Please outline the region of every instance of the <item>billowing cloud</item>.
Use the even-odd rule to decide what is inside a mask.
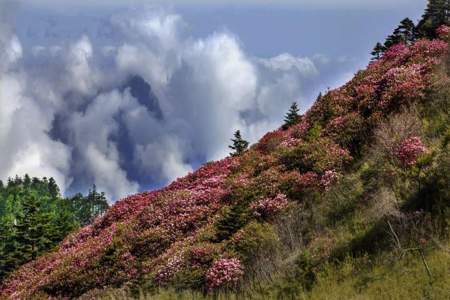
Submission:
[[[127,13],[112,17],[108,24],[117,34],[115,45],[96,46],[88,33],[68,42],[55,45],[35,45],[25,50],[11,29],[0,34],[2,62],[0,73],[0,142],[3,146],[0,161],[0,178],[28,173],[33,176],[53,176],[65,191],[85,189],[93,182],[114,201],[149,186],[156,186],[186,174],[205,161],[227,156],[229,140],[235,130],[240,129],[246,138],[254,143],[266,131],[278,127],[286,110],[292,102],[297,101],[304,110],[309,104],[304,95],[304,86],[320,74],[316,58],[299,57],[286,53],[270,58],[258,58],[247,54],[237,37],[225,30],[200,38],[190,36],[183,18],[179,15],[159,9]],[[320,56],[322,64],[326,58]]]

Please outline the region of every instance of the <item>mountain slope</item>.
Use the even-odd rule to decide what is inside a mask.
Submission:
[[[142,193],[121,200],[93,224],[68,237],[55,251],[22,267],[1,285],[1,298],[98,297],[106,292],[101,289],[128,288],[131,292],[139,287],[153,293],[160,287],[200,291],[211,294],[229,291],[278,297],[292,297],[311,292],[326,281],[321,276],[342,272],[349,260],[371,268],[384,261],[417,252],[423,256],[425,251],[447,243],[450,220],[450,204],[447,184],[449,169],[448,142],[450,138],[448,126],[449,84],[447,35],[437,40],[420,40],[410,46],[402,44],[394,46],[365,70],[358,72],[349,83],[320,97],[313,106],[294,126],[269,133],[243,155],[207,164],[195,172],[158,191]],[[265,291],[257,282],[264,282],[271,290]],[[359,290],[369,285],[362,277]]]

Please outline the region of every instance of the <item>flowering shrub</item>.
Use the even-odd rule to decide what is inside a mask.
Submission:
[[[398,62],[403,61],[408,58],[409,58],[410,53],[410,49],[406,44],[402,43],[398,43],[389,48],[383,56],[383,61],[390,60],[395,60]]]
[[[285,139],[287,132],[285,131],[280,130],[276,130],[268,133],[262,137],[258,143],[257,142],[256,149],[259,151],[266,153],[272,151]]]
[[[381,98],[379,105],[384,108],[392,104],[392,100],[401,99],[400,103],[396,102],[395,105],[411,102],[412,100],[423,98],[425,94],[424,92],[426,85],[424,75],[424,66],[420,64],[412,64],[412,65],[393,68],[388,71],[384,77],[384,81],[386,82],[386,86]]]
[[[301,142],[301,140],[291,137],[289,137],[289,138],[283,141],[280,145],[281,146],[287,148],[293,147],[299,145]]]
[[[436,31],[439,37],[444,40],[449,38],[450,33],[450,27],[446,25],[442,25]]]
[[[215,250],[213,247],[207,246],[198,246],[192,248],[191,247],[189,261],[190,259],[190,264],[197,267],[200,267],[210,263],[212,261]]]
[[[223,287],[232,287],[236,285],[242,278],[244,274],[243,268],[239,259],[235,258],[223,258],[214,262],[213,264],[207,272],[206,277],[209,289],[212,290],[217,289]]]
[[[409,167],[415,165],[417,162],[417,158],[426,151],[426,148],[419,137],[415,136],[407,139],[401,143],[397,150],[395,154],[397,158],[404,167]]]
[[[253,212],[255,216],[262,217],[270,217],[286,208],[289,204],[286,195],[282,194],[279,194],[273,198],[268,198],[260,200],[257,202],[252,204],[250,208]]]
[[[336,182],[338,178],[338,174],[336,171],[332,170],[327,170],[322,177],[320,182],[321,182],[322,187],[326,188],[324,189],[329,189],[332,184]]]
[[[329,138],[319,138],[308,143],[302,144],[299,146],[281,154],[280,161],[290,169],[297,169],[305,173],[312,171],[312,172],[321,173],[329,169],[337,169],[342,167],[347,163],[352,160],[352,158],[348,150],[341,147]]]
[[[291,138],[299,139],[304,137],[307,133],[311,126],[307,120],[304,120],[299,123],[289,128]]]
[[[176,256],[172,257],[168,260],[167,264],[160,269],[156,274],[154,280],[156,284],[161,285],[162,285],[172,278],[173,275],[178,271],[179,271],[183,263],[183,258],[180,254]]]

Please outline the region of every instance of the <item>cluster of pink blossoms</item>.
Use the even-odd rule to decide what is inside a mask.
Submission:
[[[183,257],[180,255],[176,255],[168,260],[167,264],[160,269],[155,276],[155,281],[158,285],[162,285],[172,278],[172,276],[179,270],[183,263]]]
[[[443,25],[439,27],[436,32],[437,32],[438,36],[442,39],[447,39],[450,35],[450,27],[446,25]]]
[[[411,137],[402,142],[396,151],[396,156],[401,163],[405,167],[409,167],[415,165],[417,162],[417,158],[427,150],[419,137],[415,136],[416,137]]]
[[[308,121],[304,120],[298,124],[290,128],[291,137],[298,138],[296,139],[302,138],[306,135],[311,126],[310,125]]]
[[[263,199],[257,202],[252,204],[250,207],[253,212],[255,216],[268,217],[269,217],[279,212],[287,207],[289,203],[287,198],[286,195],[280,193],[276,196],[272,198],[269,198]]]
[[[241,263],[239,259],[235,258],[223,258],[214,262],[213,264],[207,272],[206,277],[209,289],[212,290],[223,287],[228,286],[228,287],[236,285],[242,278],[244,274],[244,270]]]
[[[321,184],[325,189],[329,189],[333,183],[334,183],[338,180],[339,174],[334,170],[327,170],[324,174],[321,179]]]
[[[386,88],[382,96],[380,104],[381,107],[385,107],[391,103],[394,98],[402,99],[402,102],[409,102],[423,97],[426,85],[424,77],[424,66],[420,64],[413,64],[408,66],[403,66],[391,69],[385,74],[384,79],[387,83]]]
[[[287,148],[294,147],[300,144],[301,142],[302,141],[298,139],[293,137],[290,137],[286,139],[280,144],[283,147]]]

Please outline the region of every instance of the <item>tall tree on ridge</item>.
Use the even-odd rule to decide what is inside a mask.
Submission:
[[[234,151],[235,152],[230,153],[231,156],[238,156],[245,152],[247,149],[249,145],[249,143],[245,140],[243,139],[241,135],[240,130],[237,130],[234,134],[234,139],[230,140],[234,143],[228,147]]]
[[[385,51],[386,51],[386,47],[382,44],[379,42],[378,42],[371,53],[372,57],[372,61],[374,61],[380,59]]]
[[[436,30],[442,25],[450,25],[450,0],[429,0],[424,14],[417,27],[417,31],[420,37],[433,38],[437,38]]]
[[[298,122],[299,114],[299,110],[298,106],[296,102],[295,102],[293,103],[292,103],[288,112],[285,116],[284,122],[283,129],[286,129],[295,124]]]

